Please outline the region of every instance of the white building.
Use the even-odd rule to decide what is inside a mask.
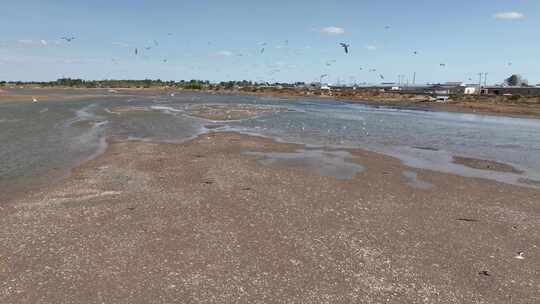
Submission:
[[[467,95],[472,95],[477,94],[478,90],[477,92],[477,87],[465,87],[464,90],[464,94]]]

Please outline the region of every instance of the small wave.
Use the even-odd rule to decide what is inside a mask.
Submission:
[[[154,110],[162,111],[163,112],[168,114],[177,113],[181,113],[185,111],[183,111],[172,107],[162,106],[151,106],[150,108]]]
[[[0,119],[0,123],[12,123],[22,121],[19,119]]]

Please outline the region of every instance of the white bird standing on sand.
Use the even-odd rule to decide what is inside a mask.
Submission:
[[[39,101],[37,99],[33,97],[32,100],[33,103],[37,103]]]

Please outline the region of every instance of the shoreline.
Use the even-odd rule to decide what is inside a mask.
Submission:
[[[357,103],[372,106],[382,106],[401,109],[459,113],[536,119],[540,118],[540,103],[517,103],[500,101],[500,97],[483,97],[484,100],[467,98],[461,100],[442,103],[431,101],[426,101],[426,96],[390,93],[382,93],[378,95],[325,95],[307,94],[303,91],[299,92],[293,91],[275,91],[253,92],[238,90],[198,90],[166,88],[111,88],[115,93],[108,92],[109,88],[73,88],[55,87],[53,88],[26,88],[39,91],[53,90],[78,91],[104,91],[101,95],[66,96],[21,94],[9,94],[9,90],[5,93],[0,95],[0,102],[7,102],[11,101],[18,102],[24,101],[31,102],[33,97],[43,101],[74,101],[89,98],[99,98],[105,95],[109,98],[131,96],[130,92],[137,93],[143,92],[168,93],[174,92],[179,94],[183,92],[213,94],[266,97],[294,99],[299,98],[312,98],[318,100],[333,100],[353,104]],[[392,97],[385,97],[387,95]]]
[[[297,152],[307,147],[235,133],[211,132],[180,144],[112,140],[104,153],[74,169],[69,177],[33,193],[25,194],[1,209],[0,227],[5,237],[5,247],[0,250],[0,269],[11,279],[0,287],[0,301],[5,302],[67,301],[87,302],[99,294],[103,302],[124,297],[133,303],[145,303],[158,296],[168,302],[178,299],[209,302],[262,301],[268,299],[310,302],[331,301],[335,302],[358,301],[375,304],[389,298],[398,302],[423,301],[453,303],[473,299],[477,302],[507,303],[510,297],[515,301],[532,301],[539,298],[539,282],[534,270],[540,265],[538,221],[540,208],[536,203],[539,191],[485,180],[410,168],[391,157],[359,149],[346,149],[348,155],[333,155],[330,159],[343,158],[343,162],[328,162],[323,153],[308,157],[324,157],[315,164],[348,168],[344,162],[363,166],[352,178],[339,179],[334,176],[335,170],[318,172]],[[285,166],[261,162],[272,153],[295,157]],[[525,260],[514,259],[518,251],[525,251]],[[245,152],[256,152],[262,155],[250,155]]]

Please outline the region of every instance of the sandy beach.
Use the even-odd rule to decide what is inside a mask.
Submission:
[[[490,181],[409,168],[396,159],[361,150],[307,152],[306,147],[233,133],[209,133],[182,144],[170,144],[112,140],[104,154],[74,170],[70,177],[36,191],[20,194],[8,203],[0,205],[2,240],[0,251],[0,303],[383,303],[534,303],[540,301],[540,229],[539,191]],[[297,155],[281,166],[280,161],[266,162],[270,155]],[[301,156],[318,154],[323,157],[316,167]]]

